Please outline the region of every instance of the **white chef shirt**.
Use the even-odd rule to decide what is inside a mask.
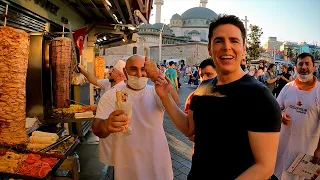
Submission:
[[[111,84],[109,80],[110,79],[99,79],[98,81],[97,79],[97,84],[101,89],[102,90],[107,91],[111,89]]]
[[[160,99],[157,95],[153,86],[147,85],[142,91],[135,91],[131,90],[126,87],[122,88],[124,90],[128,93],[128,101],[133,104],[132,115],[130,123],[132,130],[132,134],[128,136],[120,136],[113,134],[106,138],[107,140],[111,138],[112,143],[105,143],[103,147],[99,148],[99,157],[102,162],[110,163],[110,162],[114,161],[115,173],[115,180],[172,180],[173,178],[172,164],[168,144],[163,127],[164,108]],[[112,112],[116,109],[116,89],[114,88],[105,93],[99,102],[96,117],[103,119],[107,119]],[[105,153],[103,149],[113,150]]]

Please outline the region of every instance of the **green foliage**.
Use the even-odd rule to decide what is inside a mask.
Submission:
[[[262,29],[255,25],[251,25],[250,23],[250,34],[248,34],[247,44],[248,48],[247,47],[248,60],[254,60],[259,58],[260,56],[260,46],[261,42],[260,39],[262,35],[263,34]]]

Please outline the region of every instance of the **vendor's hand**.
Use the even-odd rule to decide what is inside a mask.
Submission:
[[[155,89],[157,94],[160,98],[165,97],[169,92],[170,94],[170,90],[174,87],[173,86],[169,79],[165,76],[160,76],[156,79],[155,84]]]
[[[84,71],[85,70],[83,66],[80,64],[78,64],[77,67],[79,68],[80,72]]]
[[[320,149],[317,148],[314,153],[314,156],[312,160],[311,161],[312,163],[320,165]]]
[[[144,67],[147,74],[147,77],[151,79],[154,83],[160,74],[160,69],[158,69],[156,63],[149,60],[151,59],[147,56],[145,58],[145,65]]]
[[[282,75],[279,77],[284,80],[285,80],[285,77]]]
[[[282,113],[282,123],[285,125],[290,125],[291,123],[291,118],[288,114],[284,113]]]
[[[120,132],[121,132],[126,129],[127,126],[129,125],[130,119],[127,115],[125,115],[123,110],[116,110],[110,114],[108,119],[103,123],[104,129],[105,127],[107,131],[111,133]]]
[[[91,106],[90,104],[90,109],[95,112],[97,109],[97,105],[96,104],[92,104]]]

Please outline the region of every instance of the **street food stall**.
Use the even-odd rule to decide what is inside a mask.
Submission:
[[[71,83],[73,73],[77,73],[76,64],[80,62],[82,48],[87,52],[87,61],[92,63],[95,58],[92,47],[102,45],[117,46],[134,42],[134,35],[136,26],[143,22],[148,23],[153,0],[134,0],[130,1],[106,0],[68,0],[46,1],[46,4],[41,4],[37,1],[0,0],[0,7],[0,135],[0,178],[35,179],[50,179],[54,176],[56,171],[73,153],[74,148],[79,144],[81,139],[90,128],[90,123],[95,113],[91,110],[89,90],[90,86],[86,82],[76,86]],[[87,27],[83,36],[74,40],[74,31],[71,25],[78,24],[76,31],[83,26]],[[100,62],[91,70],[96,69],[97,75],[101,76],[101,59],[97,58]],[[71,21],[68,20],[68,11],[58,11],[60,10],[72,9]],[[73,179],[78,179],[77,170],[73,170]],[[85,41],[87,46],[81,48],[80,41]],[[75,90],[80,88],[81,94]],[[92,57],[88,55],[91,50]],[[66,130],[65,124],[69,124]],[[57,22],[58,18],[62,22]]]

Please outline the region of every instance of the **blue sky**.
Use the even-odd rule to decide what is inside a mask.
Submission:
[[[208,0],[207,8],[211,9],[218,14],[222,13],[235,15],[243,19],[246,15],[249,21],[249,24],[255,24],[262,28],[263,34],[261,39],[264,43],[269,36],[275,36],[281,41],[289,41],[300,42],[305,41],[308,43],[317,43],[320,47],[320,0]],[[188,9],[194,7],[198,7],[200,0],[164,0],[164,4],[162,8],[161,22],[168,23],[172,15],[176,13],[181,14]],[[150,20],[150,24],[155,22],[155,5]]]

